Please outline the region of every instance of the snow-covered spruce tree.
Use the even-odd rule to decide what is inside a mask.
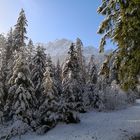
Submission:
[[[74,44],[72,43],[69,50],[68,55],[69,55],[65,63],[64,63],[62,72],[63,80],[62,82],[63,92],[62,96],[64,103],[62,103],[63,107],[62,113],[64,117],[63,119],[68,123],[75,123],[79,122],[79,120],[76,114],[74,113],[79,112],[84,112],[83,95],[82,95],[83,93],[82,88],[83,90],[80,74],[79,76],[80,68],[78,61],[77,52],[75,50]]]
[[[12,55],[12,51],[11,50],[12,46],[9,45],[11,45],[10,42],[12,40],[11,37],[11,31],[10,31],[5,39],[3,38],[4,39],[2,45],[3,43],[3,46],[1,52],[1,62],[0,71],[1,75],[0,80],[1,78],[0,82],[1,81],[3,86],[2,87],[4,95],[3,100],[4,100],[3,104],[3,106],[7,97],[8,88],[7,84],[8,86],[7,81],[7,77],[9,73],[9,68],[8,68],[10,60]]]
[[[2,56],[4,49],[6,45],[6,39],[3,34],[0,34],[0,67],[2,67],[2,61],[3,57],[2,59],[3,55]]]
[[[100,105],[101,100],[99,94],[97,90],[97,75],[98,77],[97,72],[97,68],[96,68],[94,56],[92,55],[90,59],[89,65],[88,68],[88,76],[87,89],[89,100],[89,105],[90,107],[98,109]]]
[[[10,57],[11,53],[10,55],[9,50],[10,49],[7,45],[7,43],[6,38],[2,35],[0,35],[0,62],[1,60],[0,65],[0,115],[1,113],[0,118],[4,117],[3,116],[4,110],[4,106],[6,102],[7,94],[7,86],[6,79],[8,72],[7,66],[8,64],[8,59],[9,61],[8,56],[9,55]]]
[[[29,125],[32,120],[32,114],[37,101],[36,101],[33,84],[31,80],[31,76],[28,64],[24,55],[24,51],[16,52],[19,54],[17,54],[18,56],[16,60],[15,59],[15,64],[13,68],[13,74],[9,81],[9,82],[11,85],[10,89],[9,90],[8,96],[5,107],[5,111],[8,118],[8,119],[12,119],[12,118],[16,119],[20,119],[28,123]]]
[[[35,50],[34,45],[32,40],[30,39],[27,46],[29,53],[29,57],[31,60],[33,56],[35,52]]]
[[[37,46],[36,51],[36,53],[32,60],[33,67],[31,73],[31,78],[33,82],[35,89],[35,94],[38,100],[41,96],[42,94],[41,83],[42,85],[43,75],[45,71],[46,63],[46,58],[45,49],[43,47],[39,46]]]
[[[65,64],[63,68],[63,73],[62,71],[63,77],[63,89],[64,93],[63,94],[66,92],[70,92],[70,94],[73,90],[73,92],[72,94],[74,95],[76,104],[76,108],[74,108],[78,111],[82,112],[84,111],[83,98],[83,91],[84,93],[83,87],[83,83],[81,82],[83,82],[81,78],[81,70],[78,58],[77,52],[73,43],[72,43],[69,50],[68,55],[69,53],[68,59]],[[69,85],[66,84],[70,83],[69,84]],[[66,90],[65,88],[66,85]]]
[[[14,52],[13,47],[13,35],[12,28],[11,28],[7,35],[6,40],[6,44],[4,49],[3,50],[3,57],[2,62],[3,60],[2,70],[5,75],[4,80],[5,78],[4,85],[5,83],[5,87],[6,93],[9,88],[8,81],[12,73],[11,73],[12,71],[14,58],[13,54],[14,54],[13,50]]]
[[[113,81],[117,81],[115,82],[118,83],[118,69],[117,56],[117,52],[113,53],[110,54],[110,59],[108,64],[109,66],[109,82],[112,83]]]
[[[108,93],[108,89],[111,88],[110,85],[111,83],[109,81],[109,64],[108,60],[109,62],[109,58],[107,55],[106,58],[101,66],[97,75],[99,77],[95,80],[98,80],[96,82],[96,86],[94,86],[94,89],[93,88],[93,86],[92,87],[91,90],[89,85],[89,89],[87,90],[92,91],[92,90],[95,92],[93,93],[97,95],[97,98],[94,98],[96,99],[94,100],[98,99],[97,102],[95,101],[95,103],[98,103],[94,105],[93,103],[93,105],[94,107],[99,109],[100,110],[104,109],[104,106],[103,101],[105,101],[105,96],[107,91]],[[93,83],[94,81],[94,80],[92,81]],[[92,84],[91,84],[92,85],[94,85]]]
[[[88,98],[88,94],[86,90],[86,84],[88,75],[86,67],[85,58],[83,54],[83,45],[82,41],[78,38],[76,39],[75,48],[77,52],[77,56],[79,65],[79,72],[80,80],[82,85],[82,89],[81,89],[83,93],[83,100],[84,106],[88,106],[87,105],[89,102]]]
[[[0,34],[0,58],[2,57],[1,55],[2,55],[2,51],[5,46],[6,43],[6,39],[3,34]],[[1,61],[0,61],[0,66],[1,66]],[[0,59],[1,60],[1,59]]]
[[[61,74],[62,76],[62,71],[58,60],[56,68],[52,61],[51,56],[48,54],[47,56],[46,67],[50,67],[49,68],[50,73],[53,78],[55,85],[60,96],[62,93],[62,77]]]
[[[27,60],[29,63],[30,70],[34,69],[33,68],[33,58],[35,55],[35,48],[32,40],[30,39],[27,45]]]
[[[55,66],[52,62],[52,58],[51,58],[50,54],[48,54],[46,60],[46,67],[49,67],[50,71],[53,76],[55,75]]]
[[[56,83],[59,95],[63,94],[62,93],[62,69],[60,65],[59,59],[58,59],[55,71],[55,77],[56,81],[57,85]]]
[[[55,85],[55,86],[57,89],[59,95],[63,94],[62,93],[62,79],[61,75],[62,73],[61,68],[58,60],[56,68],[55,65],[53,63],[50,55],[47,55],[46,66],[48,69],[50,73],[50,76],[53,77],[53,81]]]
[[[38,110],[36,115],[37,119],[37,132],[41,134],[46,132],[52,128],[56,125],[59,119],[59,100],[60,96],[57,89],[57,83],[54,82],[56,82],[53,71],[52,70],[52,65],[48,65],[44,74],[43,82],[42,84],[43,94],[40,99],[40,105],[39,110]]]
[[[0,64],[0,68],[2,72],[3,70],[3,74],[5,72],[7,65],[7,55],[6,57],[7,53],[6,40],[6,38],[2,35],[0,35],[1,36],[0,39],[0,48],[1,46],[0,51],[0,57],[1,55]]]
[[[4,56],[7,61],[7,65],[8,64],[8,60],[11,59],[12,51],[12,46],[13,48],[12,44],[13,42],[12,33],[12,27],[5,38],[5,42],[4,40],[3,44],[4,42],[2,50],[0,51],[2,51],[1,54],[2,55]]]
[[[5,36],[2,34],[0,34],[0,51],[1,51],[5,44]]]
[[[106,58],[101,66],[101,67],[98,74],[99,75],[98,78],[98,86],[99,90],[104,90],[108,84],[109,85],[110,85],[109,76],[109,68],[110,70],[109,65],[109,56],[106,56]]]
[[[97,82],[97,70],[95,62],[94,55],[92,55],[89,62],[88,67],[88,81],[93,84],[96,84]]]
[[[84,86],[86,82],[86,70],[85,66],[86,68],[83,54],[83,45],[82,41],[78,38],[76,40],[76,47],[75,45],[76,48],[78,60],[79,65],[80,69],[80,76],[83,83]]]
[[[0,115],[1,113],[0,118],[0,123],[1,123],[3,115],[5,102],[5,94],[3,80],[2,76],[2,72],[0,69]]]
[[[139,47],[140,41],[139,35],[140,36],[140,8],[140,4],[138,3],[134,0],[120,0],[116,1],[108,0],[102,0],[102,4],[101,5],[98,9],[98,13],[99,13],[105,16],[105,20],[102,22],[98,32],[99,34],[103,34],[103,37],[101,41],[100,46],[101,51],[103,51],[106,44],[106,40],[109,38],[110,39],[117,44],[118,48],[116,58],[117,56],[117,65],[118,65],[117,69],[118,73],[117,74],[119,83],[124,90],[132,89],[136,88],[136,86],[138,82],[138,78],[140,67],[140,51]]]
[[[4,111],[4,106],[6,102],[5,103],[7,96],[7,89],[5,83],[5,81],[7,73],[6,72],[7,68],[3,61],[4,61],[3,59],[2,64],[2,65],[0,69],[0,111]]]
[[[9,56],[7,56],[9,60],[10,58],[11,60],[11,56],[13,52],[13,29],[11,27],[10,30],[7,35],[6,40],[6,45],[9,52],[7,55]]]
[[[19,50],[19,48],[25,46],[25,44],[24,40],[28,38],[24,35],[27,33],[26,28],[27,25],[28,27],[27,22],[27,20],[23,9],[21,9],[21,13],[20,11],[18,19],[17,21],[17,25],[16,23],[15,28],[13,32],[13,45],[15,50]]]

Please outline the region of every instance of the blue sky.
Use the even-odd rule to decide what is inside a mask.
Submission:
[[[78,37],[83,41],[84,46],[90,45],[94,45],[92,46],[98,47],[101,36],[97,34],[97,30],[100,24],[104,17],[103,17],[97,13],[97,9],[100,4],[101,4],[101,0],[1,0],[0,3],[0,33],[2,32],[6,32],[9,30],[11,26],[15,25],[16,22],[21,8],[23,8],[25,11],[27,17],[28,23],[28,27],[27,29],[28,33],[28,37],[32,38],[32,39],[35,43],[38,42],[42,42],[46,43],[53,40],[58,39],[64,38],[69,39],[74,41]]]

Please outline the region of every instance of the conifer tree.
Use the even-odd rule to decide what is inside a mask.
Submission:
[[[0,67],[2,67],[2,63],[3,57],[2,59],[3,55],[3,51],[5,50],[6,44],[6,39],[3,34],[0,34]]]
[[[55,65],[53,64],[51,56],[48,54],[46,60],[46,67],[48,67],[52,76],[55,77]]]
[[[4,84],[5,82],[7,71],[7,66],[8,60],[7,56],[8,50],[6,44],[6,39],[5,42],[3,45],[3,47],[1,51],[1,64],[0,68],[3,74],[2,75],[2,79],[4,80],[2,80]]]
[[[29,51],[29,56],[32,58],[34,51],[34,45],[32,40],[30,39],[27,46]]]
[[[110,70],[109,65],[109,56],[106,56],[106,58],[103,63],[101,67],[100,66],[99,74],[98,72],[99,78],[98,77],[99,82],[98,80],[100,87],[99,85],[99,90],[104,90],[108,84],[109,85],[110,85],[109,76],[109,68]]]
[[[118,77],[119,83],[123,89],[127,90],[129,89],[133,89],[135,88],[137,83],[138,83],[138,78],[140,66],[140,51],[139,47],[140,41],[139,37],[140,35],[140,7],[140,3],[136,3],[136,1],[132,0],[120,0],[116,1],[108,0],[102,0],[102,5],[98,8],[98,12],[106,17],[104,21],[102,22],[98,32],[104,35],[101,41],[100,46],[100,50],[103,51],[104,49],[104,45],[106,44],[106,40],[109,38],[114,42],[116,43],[118,47],[117,52],[117,61]]]
[[[78,38],[76,40],[76,48],[78,60],[79,65],[80,69],[80,73],[81,79],[83,83],[83,86],[86,82],[86,71],[84,58],[83,53],[83,45],[82,41]]]
[[[97,82],[97,69],[95,63],[94,55],[92,55],[90,59],[90,60],[88,68],[88,76],[89,74],[88,78],[89,82],[93,84],[96,84]]]
[[[6,39],[4,35],[2,34],[0,34],[0,56],[1,56],[2,51],[6,44]]]
[[[40,99],[40,106],[37,115],[37,123],[38,133],[44,133],[46,132],[56,125],[59,119],[59,95],[56,84],[57,84],[53,73],[52,74],[52,70],[51,66],[53,65],[48,65],[44,74],[43,82],[42,84],[43,94]]]
[[[4,96],[5,98],[4,86],[3,82],[2,71],[0,69],[0,111],[3,112],[4,110],[5,100]]]
[[[7,97],[7,86],[6,82],[7,70],[7,66],[4,64],[6,64],[5,59],[5,57],[2,61],[2,65],[0,69],[0,110],[3,110],[3,108],[6,102],[5,101]]]
[[[59,60],[58,58],[57,65],[55,71],[55,75],[57,86],[58,92],[60,96],[62,93],[62,71]]]
[[[50,55],[47,55],[46,66],[50,73],[50,75],[53,79],[55,86],[57,89],[58,94],[61,95],[62,93],[62,81],[61,76],[62,72],[60,67],[59,60],[56,67],[55,66],[53,63]]]
[[[89,105],[90,107],[99,108],[100,98],[97,91],[97,86],[96,88],[97,84],[97,75],[98,77],[97,72],[97,68],[96,68],[94,56],[92,55],[90,59],[89,65],[88,68],[88,81],[87,85],[88,91],[87,90],[89,99]]]
[[[30,39],[27,46],[27,60],[29,63],[30,70],[32,70],[33,66],[33,58],[35,54],[35,48],[32,40]]]
[[[37,103],[35,96],[33,84],[30,78],[31,78],[29,67],[27,63],[26,59],[24,55],[24,51],[17,54],[18,56],[16,60],[15,59],[15,64],[13,68],[13,74],[9,81],[11,85],[10,89],[9,90],[8,96],[5,107],[5,112],[6,112],[9,119],[11,119],[15,117],[22,120],[27,122],[29,125],[32,119],[32,116],[34,108],[36,105],[36,101]]]
[[[28,38],[24,35],[27,33],[26,28],[27,25],[28,27],[27,21],[24,10],[22,8],[21,11],[19,14],[19,16],[17,22],[15,26],[15,28],[13,32],[13,39],[14,43],[13,41],[14,49],[16,50],[20,50],[18,49],[22,47],[25,46],[25,39],[26,39]]]
[[[12,58],[13,50],[13,30],[11,27],[10,30],[7,35],[6,41],[7,53],[8,51],[7,55],[7,58],[8,60]]]
[[[11,29],[7,36],[8,37],[4,39],[6,40],[3,42],[3,47],[1,51],[1,65],[0,69],[1,73],[1,81],[3,84],[3,90],[5,94],[5,96],[4,100],[6,100],[7,92],[9,91],[7,91],[8,89],[7,78],[10,72],[10,68],[9,70],[11,60],[12,58],[12,45],[11,47],[12,43],[11,44],[12,40],[12,34],[11,36],[12,31]]]
[[[69,120],[66,120],[71,122],[76,120],[75,119],[73,115],[72,111],[84,112],[85,110],[84,111],[83,97],[83,93],[82,88],[83,90],[81,78],[79,74],[80,70],[80,67],[78,62],[77,51],[76,53],[75,48],[73,42],[70,47],[69,52],[68,51],[69,56],[64,65],[63,68],[62,75],[63,73],[63,79],[62,83],[63,89],[63,97],[66,103],[66,107],[68,112],[69,113],[65,116],[69,117],[67,119]],[[67,116],[67,115],[69,115],[70,113],[71,117]]]
[[[11,28],[7,35],[6,41],[5,54],[4,52],[5,60],[6,70],[5,81],[7,88],[9,88],[8,81],[12,74],[13,63],[14,59],[14,54],[13,39],[13,32],[12,28]]]
[[[35,94],[38,100],[41,96],[42,92],[41,86],[43,78],[43,75],[45,71],[46,63],[46,58],[45,49],[43,47],[39,46],[37,46],[36,51],[35,57],[34,55],[32,62],[33,62],[33,68],[31,72],[31,78],[33,82],[35,89]]]
[[[109,77],[109,69],[110,71],[109,61],[110,59],[109,58],[111,57],[107,56],[106,57],[104,61],[99,70],[98,76],[98,80],[96,86],[95,91],[97,94],[99,98],[99,100],[98,100],[99,102],[97,102],[98,107],[102,109],[106,107],[104,106],[106,102],[108,102],[106,98],[109,94],[109,97],[111,92],[109,92],[111,89],[111,83]],[[111,94],[114,96],[114,93]]]
[[[3,115],[4,113],[4,106],[5,106],[8,93],[8,86],[7,79],[9,72],[9,68],[8,70],[9,63],[11,56],[11,50],[12,46],[10,46],[10,41],[9,41],[11,36],[10,33],[12,32],[10,31],[6,39],[4,36],[1,36],[0,43],[1,46],[2,44],[1,49],[1,57],[0,72],[0,110],[2,113]]]
[[[82,68],[83,62],[83,54],[82,53],[83,45],[82,41],[78,38],[76,40],[76,46],[75,46],[77,51],[77,55],[79,60],[79,62],[81,65]]]

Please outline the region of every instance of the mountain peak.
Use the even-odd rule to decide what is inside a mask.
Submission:
[[[46,53],[51,55],[53,62],[56,63],[58,59],[63,63],[67,56],[67,53],[71,43],[72,43],[72,41],[64,38],[60,39],[57,39],[53,41],[49,42],[48,43],[43,45],[46,49]],[[95,56],[95,60],[100,63],[104,60],[104,53],[102,54],[100,54],[98,49],[92,46],[83,46],[83,53],[86,59],[86,61],[90,61],[89,60],[92,54],[93,55]],[[81,39],[80,42],[82,42]]]

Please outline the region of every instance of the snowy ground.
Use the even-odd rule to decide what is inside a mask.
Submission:
[[[140,99],[139,101],[138,99],[136,104],[126,109],[121,110],[112,112],[91,112],[83,114],[81,114],[81,122],[78,124],[67,124],[69,125],[64,124],[60,124],[58,125],[53,129],[44,135],[40,136],[38,136],[35,134],[27,134],[23,136],[21,136],[20,140],[125,140],[129,139],[129,136],[131,136],[135,134],[140,133]],[[18,140],[19,138],[18,136],[17,138],[13,138],[12,140]]]

